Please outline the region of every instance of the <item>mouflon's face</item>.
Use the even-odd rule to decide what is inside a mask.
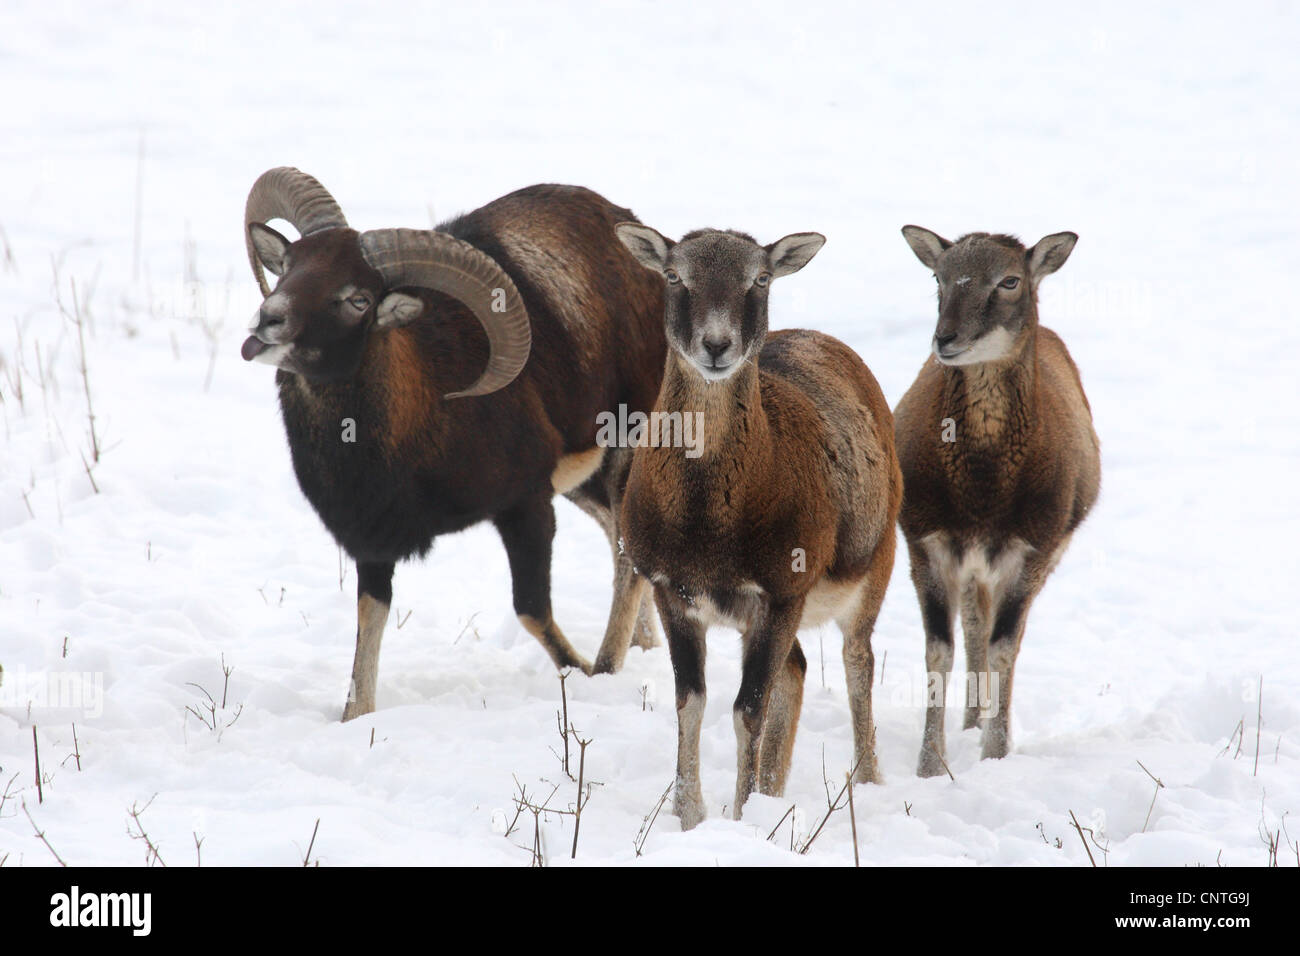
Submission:
[[[617,227],[619,237],[641,264],[663,275],[665,283],[665,329],[668,342],[707,382],[727,379],[760,351],[768,331],[768,296],[772,279],[798,271],[815,255],[826,239],[817,233],[793,234],[764,247],[742,232],[698,229],[674,243],[649,227],[634,223],[620,223]]]
[[[357,231],[344,228],[327,230],[292,242],[265,224],[251,223],[249,228],[256,253],[266,270],[280,278],[254,316],[241,353],[246,360],[268,363],[316,382],[333,381],[353,377],[360,366],[367,334],[374,326],[409,320],[422,309],[421,300],[399,292],[386,293],[383,277],[363,259]]]
[[[937,360],[946,365],[961,366],[1001,360],[1013,355],[1026,330],[1037,323],[1036,296],[1039,281],[1065,263],[1078,237],[1071,231],[1049,235],[1028,250],[1014,236],[972,233],[952,242],[920,226],[904,226],[903,235],[919,260],[934,271],[939,301],[939,316],[931,347]]]

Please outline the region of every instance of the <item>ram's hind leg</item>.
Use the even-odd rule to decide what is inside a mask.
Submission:
[[[589,674],[592,666],[573,647],[553,619],[550,594],[550,578],[552,543],[555,531],[555,517],[551,499],[548,494],[497,515],[494,521],[506,549],[511,571],[514,608],[522,626],[542,644],[557,668],[575,667]]]
[[[344,722],[375,711],[379,652],[384,628],[388,617],[392,595],[393,563],[357,562],[358,590],[356,645],[350,691],[342,716]]]

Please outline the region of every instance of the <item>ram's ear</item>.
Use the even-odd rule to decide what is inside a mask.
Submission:
[[[905,239],[919,260],[931,270],[937,270],[937,262],[942,252],[951,247],[952,242],[940,236],[932,231],[916,225],[905,225],[901,230]]]
[[[619,222],[615,227],[618,238],[637,260],[647,268],[661,273],[667,265],[668,253],[674,243],[652,228],[639,223],[627,222]]]
[[[389,328],[408,324],[418,318],[424,312],[424,303],[419,298],[400,292],[390,292],[379,304],[376,314],[377,325],[381,328]]]
[[[289,240],[275,230],[262,223],[251,222],[248,228],[255,252],[263,265],[268,271],[277,276],[282,276],[285,270],[284,263],[285,254],[290,244]]]

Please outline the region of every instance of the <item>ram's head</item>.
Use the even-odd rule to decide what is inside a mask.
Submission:
[[[531,347],[530,319],[515,285],[495,260],[467,243],[443,232],[385,228],[361,233],[349,228],[340,207],[318,181],[294,168],[282,167],[267,171],[254,183],[245,207],[245,236],[250,263],[264,297],[240,353],[245,359],[265,362],[313,381],[337,381],[352,377],[360,366],[367,337],[375,332],[419,321],[437,321],[420,290],[438,291],[459,300],[475,315],[487,334],[492,353],[478,381],[447,398],[488,394],[509,384],[525,366]],[[265,223],[274,219],[287,220],[301,236],[293,242]],[[279,278],[273,290],[268,284],[264,270]]]

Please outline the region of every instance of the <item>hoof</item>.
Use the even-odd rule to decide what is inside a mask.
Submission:
[[[868,767],[865,763],[858,770],[854,777],[854,784],[884,784],[883,776],[874,764]]]
[[[982,740],[981,759],[1001,759],[1007,756],[1011,750],[1009,737],[1004,734],[990,735],[986,732]]]
[[[354,702],[349,702],[345,705],[340,722],[345,723],[362,716],[373,713],[374,707],[364,707]]]
[[[679,818],[682,831],[687,831],[694,828],[705,819],[705,814],[702,806],[694,803],[679,802],[674,805],[674,814]]]
[[[945,768],[939,755],[927,747],[922,751],[918,763],[917,776],[924,778],[939,776],[946,776],[948,772]]]

